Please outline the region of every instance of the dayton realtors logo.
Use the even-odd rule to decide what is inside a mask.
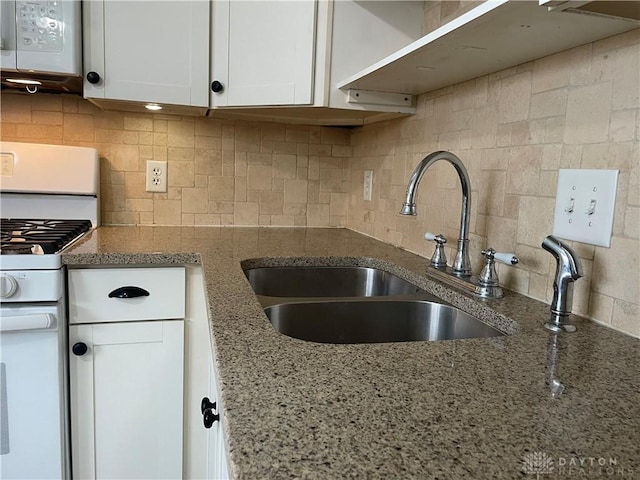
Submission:
[[[541,475],[554,473],[554,459],[546,454],[545,452],[533,452],[525,455],[523,462],[523,472],[526,474],[536,474],[536,479],[539,479]]]
[[[541,475],[555,474],[555,476],[575,476],[600,478],[607,477],[618,477],[622,476],[626,478],[634,473],[633,467],[619,465],[617,457],[587,456],[559,456],[555,458],[544,452],[532,452],[525,455],[523,459],[522,473],[536,475],[536,480],[539,480]]]

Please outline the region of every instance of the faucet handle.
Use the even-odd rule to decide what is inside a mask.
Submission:
[[[482,251],[481,253],[488,259],[491,257],[500,262],[509,265],[515,265],[519,263],[519,260],[515,254],[511,253],[506,253],[496,252],[493,248],[489,247],[488,249]]]
[[[485,255],[486,262],[480,274],[476,291],[477,294],[485,298],[498,298],[502,297],[503,293],[502,289],[499,285],[499,279],[495,267],[495,260],[499,261],[508,265],[514,265],[519,262],[518,258],[513,254],[509,253],[502,253],[496,252],[493,248],[489,247],[481,252],[484,257]]]
[[[441,234],[436,235],[430,232],[424,234],[425,240],[432,241],[436,241],[436,247],[434,252],[431,258],[430,264],[435,268],[441,269],[447,267],[447,260],[446,255],[444,251],[444,245],[447,241],[446,237]]]

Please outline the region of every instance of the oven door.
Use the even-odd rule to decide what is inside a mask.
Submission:
[[[67,402],[66,385],[66,325],[62,302],[39,304],[0,304],[0,478],[30,479],[37,478],[42,479],[69,478],[67,438],[68,433],[66,407]]]

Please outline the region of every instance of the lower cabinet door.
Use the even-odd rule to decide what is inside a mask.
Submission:
[[[72,461],[73,479],[182,479],[183,433],[183,377],[184,323],[180,320],[139,322],[71,325],[69,336]]]

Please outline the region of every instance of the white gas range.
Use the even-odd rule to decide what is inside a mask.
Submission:
[[[97,151],[92,148],[0,142],[0,226],[1,232],[0,257],[0,478],[70,478],[68,411],[67,332],[65,277],[60,257],[62,251],[99,224],[99,168]]]

